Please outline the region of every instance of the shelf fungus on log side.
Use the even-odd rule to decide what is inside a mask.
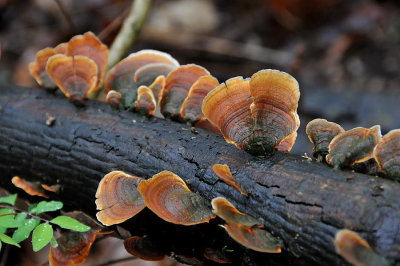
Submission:
[[[79,232],[71,231],[63,233],[57,240],[58,246],[56,247],[51,247],[49,254],[49,262],[51,266],[72,266],[84,262],[89,254],[91,247],[95,240],[98,233],[101,231],[102,227],[98,224],[92,219],[85,214],[81,212],[71,212],[64,215],[74,218],[80,222],[91,227],[90,231],[84,232]]]
[[[283,243],[281,239],[272,235],[272,234],[265,230],[258,220],[237,210],[229,201],[222,197],[216,197],[212,201],[213,212],[227,223],[223,227],[233,239],[242,245],[250,249],[261,252],[272,253],[280,253]]]
[[[378,144],[381,139],[381,135],[380,126],[376,125],[369,129],[361,127],[358,127],[341,133],[336,136],[332,140],[329,145],[329,152],[326,158],[327,163],[331,165],[335,168],[340,168],[352,166],[356,163],[364,162],[372,158],[373,158],[373,153],[374,147]]]
[[[137,100],[135,101],[134,106],[135,110],[139,113],[147,116],[151,116],[155,114],[157,104],[154,95],[152,91],[149,87],[143,85],[139,87]]]
[[[251,79],[244,79],[241,77],[232,78],[221,84],[207,94],[203,101],[202,110],[208,120],[212,123],[220,130],[227,142],[231,143],[243,150],[255,155],[263,155],[271,153],[275,148],[282,151],[290,151],[295,141],[300,123],[297,113],[297,106],[300,95],[298,83],[293,77],[283,71],[269,70],[262,70],[254,74]]]
[[[210,74],[206,69],[200,66],[194,64],[182,65],[168,74],[160,103],[161,113],[167,118],[171,118],[176,120],[180,120],[180,113],[181,107],[184,101],[188,94],[191,87],[200,77],[205,76]]]
[[[234,188],[242,194],[248,197],[248,194],[243,184],[232,176],[231,172],[228,165],[224,164],[225,165],[219,164],[214,164],[212,168],[216,175],[222,180],[226,183]]]
[[[95,62],[87,57],[83,56],[75,56],[71,57],[63,55],[55,55],[49,58],[46,68],[48,74],[53,81],[61,90],[74,104],[80,105],[84,104],[84,101],[90,93],[96,91],[97,77],[97,66]]]
[[[400,129],[395,129],[397,130],[392,130],[383,136],[382,140],[378,143],[374,150],[374,157],[385,176],[398,180],[400,180]]]
[[[28,181],[20,177],[16,176],[11,179],[11,180],[14,186],[15,186],[23,190],[28,194],[32,196],[38,196],[46,198],[49,198],[49,196],[45,194],[45,192],[41,186],[39,182],[34,182]]]
[[[29,69],[30,73],[34,78],[39,85],[48,89],[56,88],[56,84],[51,80],[46,71],[46,65],[49,58],[54,55],[57,54],[55,50],[56,49],[50,48],[48,47],[37,52],[36,56],[35,61],[29,64]]]
[[[149,86],[154,82],[157,77],[162,76],[166,77],[172,71],[178,67],[177,65],[168,63],[153,63],[142,66],[135,73],[134,77],[134,81],[141,85],[144,85]]]
[[[158,261],[163,260],[166,254],[157,244],[157,241],[155,241],[149,236],[144,236],[142,237],[138,236],[134,236],[124,240],[124,246],[127,252],[141,259],[148,261]]]
[[[142,194],[147,207],[164,220],[175,224],[188,225],[193,225],[206,222],[215,217],[211,209],[210,203],[198,194],[190,191],[183,180],[178,176],[171,172],[167,171],[163,171],[146,180],[142,180],[138,187],[139,192]]]
[[[133,103],[137,98],[137,94],[138,84],[134,80],[135,74],[137,70],[146,65],[156,63],[162,63],[169,64],[175,67],[179,67],[179,63],[170,55],[166,53],[159,51],[146,49],[131,54],[117,64],[108,72],[105,83],[105,92],[108,93],[108,91],[113,90],[119,91],[122,95],[123,99],[122,103],[125,108],[129,108],[133,107]]]
[[[82,35],[77,35],[71,38],[68,44],[67,48],[66,55],[71,57],[79,55],[87,57],[91,59],[96,63],[97,67],[97,81],[95,89],[90,92],[95,92],[100,89],[103,82],[104,75],[107,67],[108,61],[108,47],[101,42],[92,32],[87,32]]]
[[[333,138],[345,130],[339,125],[333,122],[329,122],[324,119],[314,119],[307,124],[306,129],[306,133],[309,139],[313,144],[314,146],[312,151],[315,158],[318,158],[319,161],[323,161],[328,153],[329,151],[329,144]]]
[[[128,175],[121,171],[114,171],[104,176],[104,177],[100,182],[96,194],[96,206],[99,211],[96,216],[101,223],[108,226],[111,225],[121,223],[134,216],[146,207],[144,200],[137,188],[142,179],[138,177]]]
[[[228,264],[232,263],[232,260],[227,256],[223,253],[223,251],[211,248],[206,248],[203,255],[205,258],[211,261],[215,262],[219,264]]]
[[[119,92],[114,90],[110,90],[107,94],[106,96],[106,100],[109,105],[114,109],[118,110],[119,109],[122,96]]]
[[[219,85],[219,83],[217,79],[210,75],[208,75],[199,78],[196,82],[192,85],[186,98],[182,104],[180,111],[181,118],[185,121],[189,121],[193,124],[200,120],[204,120],[205,117],[201,110],[204,97],[213,89]]]
[[[164,90],[165,84],[165,76],[158,76],[154,81],[149,87],[152,91],[157,103],[157,107],[159,107],[159,103],[161,99],[163,88]]]
[[[338,231],[335,236],[334,242],[336,249],[337,253],[341,255],[344,259],[353,265],[358,266],[388,266],[393,264],[390,261],[374,252],[365,240],[361,238],[358,234],[350,230],[344,229]]]

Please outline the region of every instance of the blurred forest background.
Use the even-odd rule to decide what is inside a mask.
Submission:
[[[204,66],[221,82],[235,76],[248,77],[262,68],[274,68],[288,72],[299,81],[301,93],[299,108],[301,123],[298,139],[292,151],[298,154],[311,153],[311,146],[305,134],[305,127],[309,120],[319,117],[339,123],[346,129],[358,126],[370,127],[376,124],[381,125],[383,133],[400,126],[400,1],[356,0],[214,0],[154,0],[147,20],[137,41],[131,48],[132,52],[142,49],[156,49],[168,52],[182,64],[195,63]],[[28,64],[33,61],[38,50],[67,41],[74,35],[92,31],[106,44],[110,46],[131,6],[132,0],[0,0],[0,39],[1,49],[0,72],[0,84],[13,84],[30,87],[38,86],[29,74]],[[99,255],[100,246],[94,248],[93,253]],[[94,260],[89,259],[88,265],[93,265]]]

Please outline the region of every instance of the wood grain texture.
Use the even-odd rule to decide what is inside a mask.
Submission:
[[[186,125],[156,118],[147,119],[133,113],[112,111],[110,107],[104,103],[89,101],[85,108],[78,109],[63,97],[49,94],[38,89],[0,86],[0,183],[3,187],[12,188],[10,178],[16,175],[32,180],[37,180],[50,185],[57,182],[61,185],[60,198],[69,206],[82,209],[93,215],[95,211],[95,194],[98,183],[105,174],[113,170],[120,170],[139,177],[148,178],[163,170],[172,171],[185,180],[191,190],[210,200],[218,196],[224,196],[241,211],[261,220],[266,228],[285,242],[283,255],[293,258],[300,258],[309,263],[336,265],[346,264],[342,258],[336,254],[333,242],[336,231],[345,228],[358,232],[378,254],[386,256],[400,264],[400,184],[389,180],[346,171],[334,170],[320,163],[308,161],[299,156],[277,152],[270,157],[260,158],[252,156],[225,142],[222,136],[199,129],[194,133]],[[229,165],[234,177],[244,184],[249,194],[248,198],[218,179],[211,168],[216,163]],[[46,113],[57,118],[52,128],[46,125]]]

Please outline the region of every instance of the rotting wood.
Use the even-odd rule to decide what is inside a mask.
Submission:
[[[12,188],[10,178],[16,175],[33,180],[37,180],[50,185],[58,182],[61,186],[59,198],[69,206],[82,209],[93,215],[95,211],[94,197],[99,180],[107,173],[113,170],[121,170],[131,174],[147,178],[163,170],[172,171],[185,180],[191,190],[199,193],[209,200],[222,195],[235,205],[239,210],[262,220],[266,228],[283,239],[285,246],[280,257],[299,258],[309,263],[336,265],[346,264],[342,258],[336,254],[333,243],[336,230],[346,228],[358,232],[376,252],[400,263],[400,184],[389,180],[346,171],[334,170],[320,163],[312,162],[299,156],[277,152],[268,158],[257,158],[237,149],[224,141],[223,137],[200,129],[193,133],[188,126],[156,118],[147,119],[133,113],[112,111],[110,107],[104,103],[88,101],[86,108],[78,109],[67,101],[64,97],[51,95],[42,90],[0,85],[0,182],[3,187]],[[214,163],[228,164],[234,177],[244,184],[249,194],[248,198],[219,180],[212,170]],[[47,115],[54,116],[56,120],[52,126],[46,125]],[[268,260],[275,261],[272,255],[267,254]],[[135,222],[126,226],[135,226]]]

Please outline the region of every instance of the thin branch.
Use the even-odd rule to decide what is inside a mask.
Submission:
[[[64,6],[60,0],[55,0],[56,3],[59,8],[62,15],[65,19],[68,25],[70,32],[73,33],[75,32],[75,28],[72,21],[71,16]]]
[[[119,61],[120,61],[135,41],[143,25],[146,18],[151,5],[151,0],[134,0],[130,12],[128,16],[125,20],[119,33],[113,43],[110,49],[109,55],[108,70],[112,67]]]
[[[126,10],[123,12],[117,17],[109,24],[98,34],[98,38],[104,42],[104,41],[110,34],[112,32],[121,25],[124,19],[125,19],[129,12],[129,10]]]

